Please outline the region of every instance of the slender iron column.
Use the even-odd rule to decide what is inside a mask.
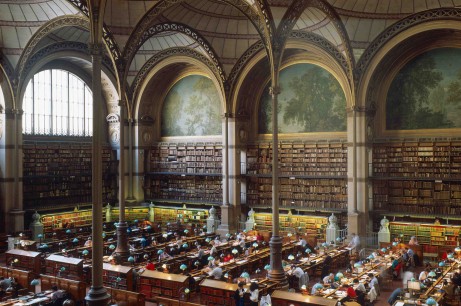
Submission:
[[[128,225],[126,221],[125,214],[125,148],[125,118],[126,114],[124,101],[120,99],[119,103],[120,111],[120,125],[119,138],[120,136],[119,145],[119,166],[118,170],[119,174],[119,193],[118,191],[119,199],[119,208],[120,212],[119,217],[119,221],[117,227],[117,245],[115,253],[119,254],[122,259],[126,259],[129,255],[128,236],[127,231]]]
[[[272,150],[272,232],[272,236],[269,243],[270,245],[270,263],[271,269],[268,274],[269,279],[279,282],[280,286],[284,286],[287,282],[285,273],[282,266],[282,237],[280,237],[279,228],[280,230],[279,221],[279,198],[278,165],[278,111],[278,95],[281,90],[277,87],[270,87],[270,92],[272,99],[272,141],[273,145]]]
[[[89,44],[89,48],[92,56],[93,72],[92,88],[93,92],[93,127],[92,150],[92,211],[93,215],[92,224],[92,239],[93,243],[92,250],[92,285],[86,297],[87,305],[94,306],[106,305],[110,297],[103,285],[103,250],[102,223],[101,221],[103,217],[102,212],[102,143],[101,139],[102,133],[101,121],[102,99],[101,90],[102,92],[101,79],[102,43],[96,44]]]

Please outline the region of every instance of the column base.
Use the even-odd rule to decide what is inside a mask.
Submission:
[[[128,226],[127,222],[119,222],[117,228],[116,233],[117,231],[117,246],[115,250],[115,253],[124,261],[129,257],[130,253],[128,241],[128,235],[127,230]]]
[[[270,247],[270,263],[271,269],[268,273],[268,278],[271,280],[279,283],[279,288],[283,288],[288,286],[286,275],[283,269],[282,262],[282,248],[283,242],[281,236],[272,236],[269,243]]]
[[[360,213],[358,212],[349,212],[348,215],[348,239],[349,241],[352,233],[358,234],[360,238],[365,237],[366,232],[365,234],[366,228],[363,227],[365,226],[361,226]]]
[[[25,211],[17,209],[12,209],[9,213],[9,214],[11,218],[10,224],[13,225],[9,227],[10,231],[13,232],[19,232],[24,231],[24,215]]]
[[[85,298],[87,305],[92,306],[96,306],[107,305],[111,298],[111,297],[107,292],[107,290],[103,287],[91,287],[87,294]]]
[[[219,208],[221,208],[221,223],[215,231],[217,235],[218,234],[223,238],[228,233],[235,232],[236,228],[232,225],[231,220],[233,220],[234,210],[234,206],[230,205],[223,205]]]

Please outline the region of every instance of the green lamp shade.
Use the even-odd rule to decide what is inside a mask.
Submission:
[[[116,249],[115,248],[115,245],[111,244],[110,246],[109,244],[109,249],[112,250]]]
[[[395,247],[399,244],[396,242],[394,242],[391,244]]]
[[[228,232],[225,236],[228,238],[231,236],[230,232],[229,234]]]
[[[67,269],[65,267],[61,267],[60,270],[62,272],[63,272]]]
[[[362,263],[358,262],[353,265],[355,266],[353,267],[358,268],[362,267]]]
[[[184,291],[186,294],[190,293],[190,291],[187,287]]]
[[[187,269],[187,265],[183,264],[181,264],[180,267],[180,269],[184,271],[185,270]]]
[[[436,273],[434,271],[430,271],[428,274],[428,276],[432,278],[435,277],[436,277]]]
[[[295,259],[294,255],[290,254],[288,257],[289,260],[294,260]]]
[[[31,286],[35,286],[39,285],[39,280],[37,279],[33,279],[30,284]]]
[[[342,239],[339,237],[337,237],[336,240],[337,242],[341,242]]]
[[[249,278],[250,276],[248,272],[243,272],[240,277],[245,278]]]
[[[187,243],[185,243],[181,246],[184,248],[188,248],[189,247]]]
[[[264,269],[266,270],[270,270],[270,268],[271,268],[269,264],[265,265]]]
[[[147,230],[151,230],[152,228],[149,224],[146,228]]]
[[[158,250],[157,253],[158,255],[163,254],[164,251],[162,250]]]
[[[439,267],[444,267],[445,266],[445,262],[444,261],[440,261],[442,262],[439,262],[438,266],[439,264]]]
[[[133,263],[135,261],[134,257],[130,256],[130,258],[129,256],[127,260],[129,261],[127,262]]]
[[[306,248],[305,252],[308,254],[312,252],[313,251],[309,248]]]
[[[163,238],[167,238],[168,236],[167,232],[166,234],[165,232],[162,236]]]
[[[195,266],[199,266],[200,264],[199,260],[198,262],[197,260],[194,264]]]
[[[301,288],[301,290],[306,290],[307,289],[306,285],[302,285]]]
[[[256,248],[258,247],[258,243],[254,242],[256,243],[253,243],[253,247]]]
[[[292,237],[292,233],[290,231],[287,235],[288,237]]]
[[[121,282],[123,280],[119,277],[117,277],[116,280],[117,283]]]
[[[437,305],[437,303],[435,299],[431,297],[430,297],[426,300],[426,304],[429,305]]]
[[[339,281],[344,277],[343,273],[339,272],[335,275],[335,280],[338,281]]]
[[[185,235],[186,234],[189,233],[189,230],[185,229],[187,230],[184,230]]]
[[[322,242],[322,247],[327,247],[328,245],[325,241],[323,244]]]
[[[208,261],[210,261],[214,260],[214,257],[213,256],[209,256],[208,259]]]
[[[43,238],[43,234],[39,234],[36,236],[40,239]]]
[[[313,286],[316,290],[323,289],[323,285],[319,283],[318,283]]]
[[[232,252],[234,255],[238,253],[238,250],[234,248],[233,250],[232,248]]]
[[[138,223],[138,220],[136,219],[132,222],[134,223]]]
[[[204,240],[208,243],[211,241],[211,237],[210,239],[209,237]]]
[[[102,238],[106,238],[106,233],[103,232],[102,234]]]
[[[461,252],[461,248],[460,247],[456,247],[455,250],[455,252]]]
[[[66,234],[70,234],[71,232],[70,228],[69,230],[68,228],[66,231]]]
[[[375,258],[374,257],[371,253],[367,258],[367,259],[371,260]]]
[[[388,250],[385,248],[383,248],[380,250],[384,253]]]
[[[86,256],[87,254],[88,256],[89,252],[88,250],[84,250],[83,249],[82,254]]]
[[[454,255],[453,254],[449,254],[448,253],[447,258],[452,259],[454,258]]]
[[[141,238],[141,243],[145,243],[147,240],[145,238]]]
[[[75,238],[71,241],[74,243],[78,243],[80,241],[76,238]]]

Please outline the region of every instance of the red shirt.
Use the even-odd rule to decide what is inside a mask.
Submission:
[[[228,262],[234,258],[230,255],[228,255],[223,258],[223,262]]]
[[[151,262],[149,262],[146,266],[145,268],[148,270],[155,270],[155,265]]]
[[[349,296],[351,298],[356,298],[357,296],[357,295],[353,287],[348,287],[347,290],[347,296]]]

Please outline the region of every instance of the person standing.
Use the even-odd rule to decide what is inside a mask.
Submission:
[[[259,293],[258,284],[255,282],[251,282],[250,289],[249,287],[250,295],[250,306],[258,306],[259,298]]]
[[[244,296],[245,292],[244,285],[246,283],[242,282],[238,282],[238,287],[234,294],[235,304],[237,306],[244,306]]]

